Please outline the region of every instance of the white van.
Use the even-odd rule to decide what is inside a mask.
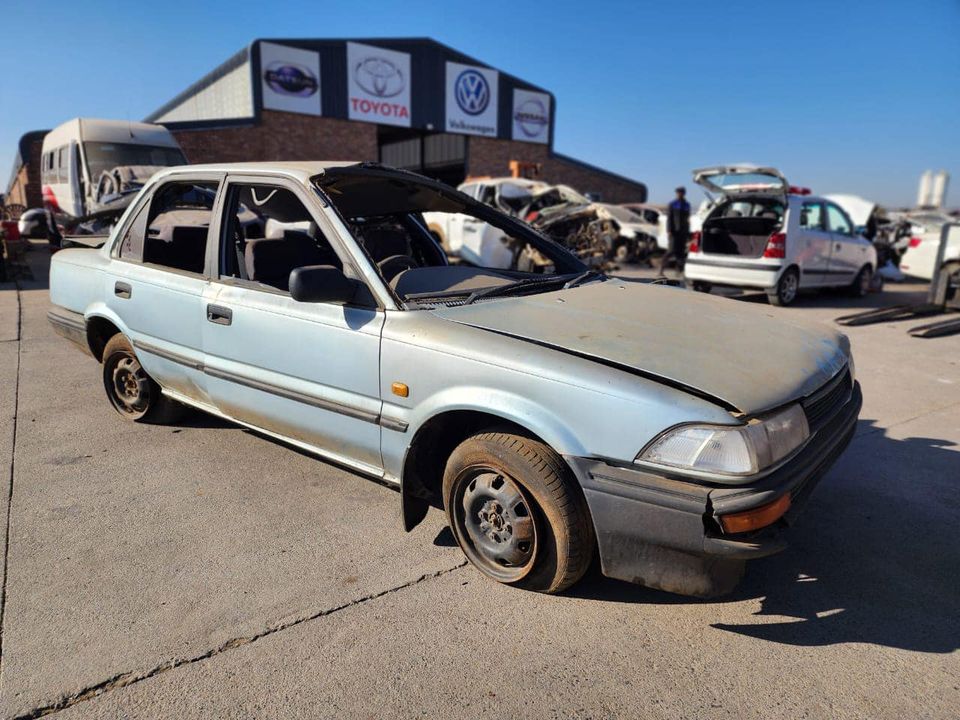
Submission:
[[[99,215],[118,217],[138,190],[159,168],[187,164],[184,155],[172,134],[163,126],[125,121],[75,118],[50,131],[43,140],[41,163],[41,181],[44,206],[52,212],[58,224],[71,230],[79,223]]]
[[[846,286],[858,297],[869,291],[877,263],[876,251],[872,244],[856,232],[854,224],[840,206],[825,198],[810,195],[809,190],[791,187],[779,170],[748,165],[705,168],[694,171],[694,180],[711,194],[712,203],[700,230],[692,234],[684,275],[695,289],[708,292],[715,285],[762,289],[772,305],[790,305],[801,289]]]

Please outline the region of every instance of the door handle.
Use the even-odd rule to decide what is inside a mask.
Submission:
[[[232,322],[232,310],[226,307],[210,304],[208,304],[206,310],[207,321],[218,324],[230,326]]]
[[[117,297],[124,299],[130,299],[132,294],[132,288],[130,284],[118,281],[115,284],[114,292]]]
[[[835,250],[839,250],[838,251],[842,249],[842,244],[840,243],[836,243],[835,246]]]

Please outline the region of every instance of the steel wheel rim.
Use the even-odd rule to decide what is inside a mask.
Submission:
[[[798,281],[794,273],[789,273],[782,279],[781,299],[786,303],[792,302],[796,297]]]
[[[533,505],[519,483],[501,470],[488,467],[467,468],[458,479],[453,499],[453,529],[465,554],[484,573],[502,582],[515,582],[526,576],[534,566],[538,549],[538,532]]]
[[[122,413],[133,416],[139,416],[145,413],[149,406],[151,398],[149,379],[136,357],[131,355],[124,355],[112,362],[107,380],[108,393],[114,407]]]

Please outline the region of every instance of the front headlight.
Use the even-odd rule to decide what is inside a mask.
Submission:
[[[809,429],[803,409],[796,404],[781,411],[741,426],[687,425],[676,427],[663,433],[638,454],[635,461],[655,464],[699,472],[738,476],[745,476],[755,474],[785,458],[804,443],[809,436]]]

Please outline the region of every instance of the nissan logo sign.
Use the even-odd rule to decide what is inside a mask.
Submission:
[[[549,122],[548,114],[546,108],[542,102],[538,100],[529,100],[521,104],[515,113],[514,118],[524,135],[531,138],[540,136]]]
[[[308,97],[316,93],[318,89],[318,81],[312,72],[306,67],[287,62],[281,61],[272,63],[264,70],[264,80],[273,91],[282,94],[303,97]]]
[[[486,79],[483,74],[473,69],[469,69],[462,72],[457,78],[454,85],[456,103],[462,111],[470,115],[479,115],[486,110],[490,99],[490,90]]]
[[[384,98],[393,97],[403,92],[405,86],[403,74],[395,64],[383,57],[372,56],[364,59],[355,66],[354,73],[354,79],[361,89],[373,96]]]

